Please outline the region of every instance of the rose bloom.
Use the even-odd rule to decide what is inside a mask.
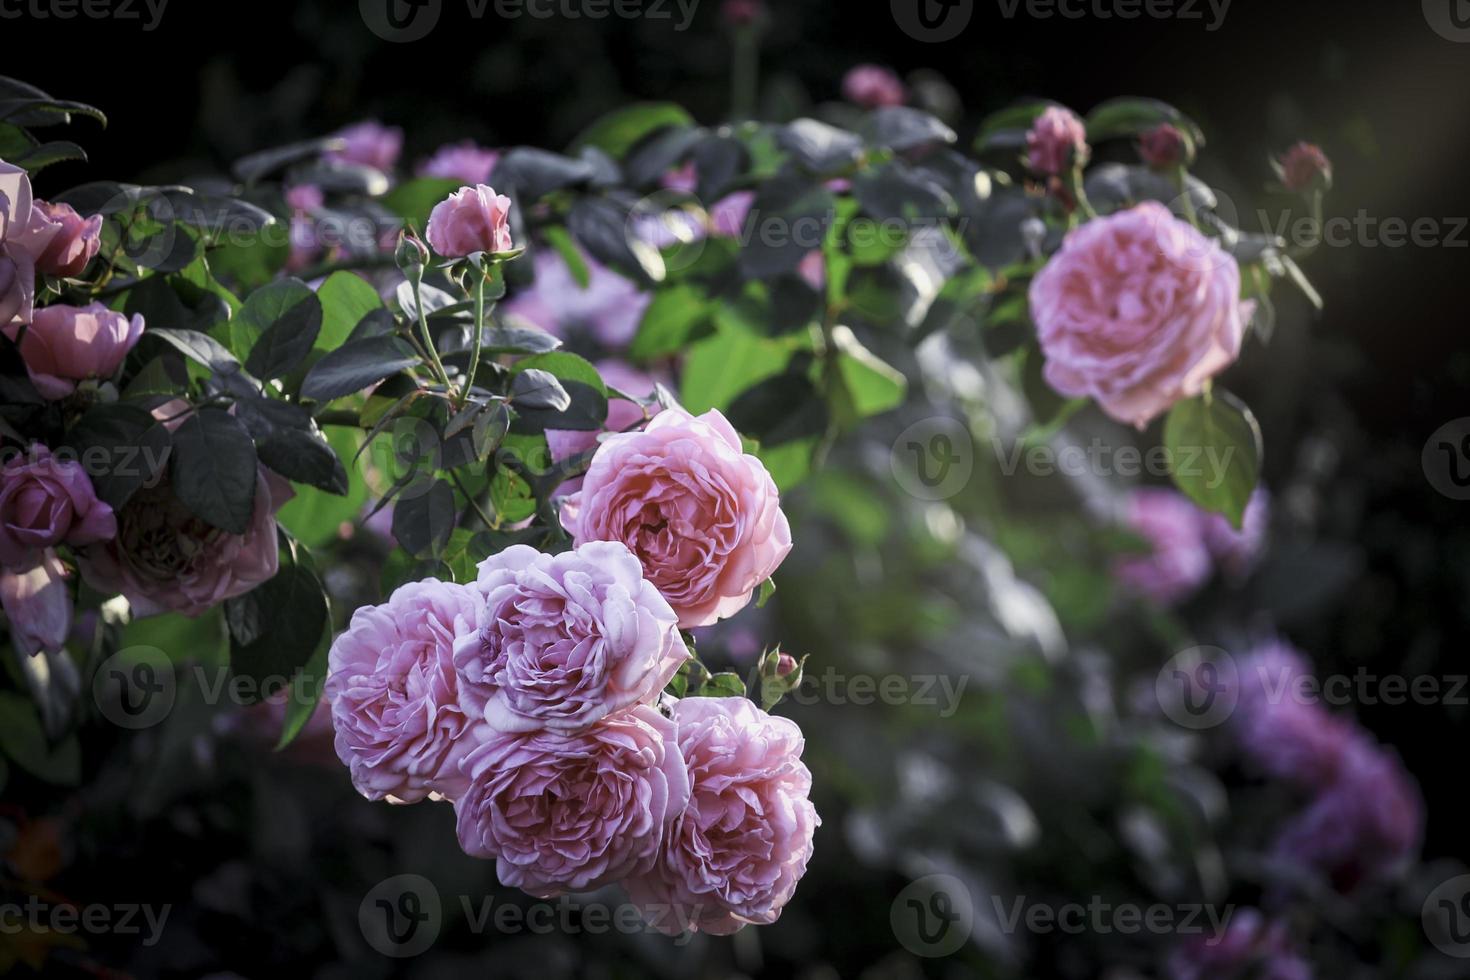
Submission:
[[[31,322],[21,335],[21,324],[11,324],[3,330],[13,341],[20,335],[19,348],[30,378],[39,393],[46,399],[57,400],[72,394],[81,380],[105,380],[111,378],[143,333],[144,319],[136,314],[129,318],[96,302],[84,307],[53,305],[35,311]]]
[[[36,551],[58,544],[85,545],[112,538],[116,534],[117,524],[111,507],[98,499],[88,475],[75,460],[57,460],[46,446],[36,442],[26,455],[9,458],[0,469],[0,565],[18,566],[32,559]]]
[[[1240,303],[1240,273],[1234,258],[1156,201],[1147,203],[1089,222],[1067,234],[1059,251],[1034,278],[1029,289],[1030,309],[1046,359],[1043,375],[1052,387],[1064,395],[1092,397],[1109,416],[1140,428],[1180,400],[1198,394],[1209,380],[1237,359],[1251,306]]]
[[[563,504],[563,522],[577,544],[598,540],[623,542],[638,557],[646,574],[678,614],[680,628],[706,626],[736,613],[749,603],[754,589],[774,572],[793,545],[789,525],[780,507],[777,488],[759,458],[742,452],[739,436],[721,413],[714,409],[697,418],[680,409],[666,409],[643,430],[606,437],[594,455],[580,491]]]
[[[621,542],[591,542],[572,551],[550,556],[523,545],[513,546],[482,561],[474,587],[483,595],[474,627],[455,646],[454,663],[461,676],[460,699],[466,713],[504,732],[548,729],[578,732],[635,703],[652,703],[689,656],[678,630],[675,613],[644,576],[637,560]]]
[[[1282,641],[1271,641],[1252,650],[1238,665],[1239,699],[1230,723],[1247,768],[1262,775],[1303,788],[1319,790],[1332,783],[1344,763],[1345,754],[1364,737],[1349,719],[1332,714],[1313,693],[1311,672],[1303,655]]]
[[[648,705],[636,705],[577,735],[552,731],[492,735],[472,749],[460,764],[469,786],[454,804],[461,847],[472,856],[496,859],[499,881],[542,898],[597,888],[649,869],[657,859],[670,822],[685,809],[690,787],[673,722]]]
[[[1319,184],[1324,187],[1330,187],[1332,175],[1331,163],[1320,148],[1311,143],[1299,142],[1290,148],[1280,160],[1284,184],[1289,190],[1300,192]]]
[[[392,171],[402,150],[403,131],[396,127],[387,127],[374,120],[366,120],[344,128],[333,135],[346,142],[341,149],[327,151],[324,155],[329,160],[359,164],[372,167],[384,172]]]
[[[17,322],[28,322],[31,318],[34,299],[34,283],[37,261],[62,228],[35,205],[27,171],[0,160],[0,327]]]
[[[30,656],[42,651],[53,652],[61,650],[67,641],[72,625],[72,599],[66,580],[66,571],[55,551],[47,548],[15,566],[0,565],[0,606],[9,622],[10,641],[19,655]]]
[[[513,248],[508,218],[511,199],[482,184],[462,188],[432,208],[427,228],[428,243],[440,255],[446,257],[461,257],[480,252],[506,252]]]
[[[152,487],[140,488],[116,514],[118,533],[114,539],[84,548],[78,556],[83,577],[93,588],[107,595],[124,594],[137,617],[172,611],[190,617],[198,616],[226,599],[241,595],[273,577],[278,569],[276,512],[295,495],[288,481],[258,465],[251,521],[244,534],[230,534],[199,519],[173,495],[167,476]],[[189,406],[177,398],[155,408],[152,414],[174,430],[184,420],[177,417]]]
[[[1197,936],[1184,941],[1169,958],[1167,975],[1172,980],[1217,980],[1228,977],[1250,977],[1256,980],[1312,980],[1313,972],[1310,964],[1293,949],[1285,921],[1269,921],[1255,908],[1242,908],[1231,915],[1222,933]]]
[[[1086,141],[1086,130],[1083,122],[1074,112],[1059,106],[1049,106],[1039,115],[1026,135],[1027,159],[1032,170],[1041,175],[1059,176],[1072,168],[1085,166],[1090,156],[1090,149]]]
[[[453,652],[456,641],[472,634],[482,596],[472,587],[429,579],[400,586],[383,605],[361,607],[353,613],[350,625],[332,644],[324,696],[330,702],[337,755],[350,770],[354,786],[368,799],[416,802],[435,792],[451,799],[462,793],[465,783],[457,764],[468,745],[464,735],[474,721],[461,708]]]
[[[871,109],[886,106],[902,105],[908,97],[903,83],[891,69],[873,64],[862,64],[853,67],[846,74],[842,82],[842,91],[845,98],[858,106]]]
[[[1139,153],[1142,160],[1151,167],[1159,169],[1171,168],[1187,162],[1188,145],[1181,131],[1169,123],[1163,123],[1139,135]]]
[[[517,318],[564,339],[589,336],[600,345],[611,350],[622,350],[632,341],[651,298],[628,279],[608,269],[589,257],[583,256],[588,272],[588,280],[585,288],[573,277],[564,260],[552,248],[537,248],[533,255],[534,283],[528,288],[521,289],[497,307],[500,314]]]
[[[34,206],[51,222],[58,226],[58,230],[45,249],[37,258],[37,266],[43,273],[60,277],[78,277],[100,249],[100,235],[103,219],[100,214],[83,219],[72,206],[62,203],[54,204],[37,201]]]
[[[630,897],[653,927],[670,935],[690,930],[726,935],[752,924],[771,924],[792,896],[812,854],[814,829],[821,823],[809,798],[811,774],[799,758],[805,742],[798,727],[790,720],[769,715],[746,698],[697,698],[679,699],[672,711],[690,781],[689,804],[674,822],[659,861],[651,870],[624,882]]]
[[[478,146],[472,141],[467,140],[456,144],[447,144],[438,148],[433,155],[418,166],[417,175],[421,177],[454,179],[470,185],[484,184],[488,182],[500,155],[498,151]]]
[[[1143,555],[1129,555],[1118,559],[1113,566],[1113,575],[1130,591],[1166,605],[1181,601],[1197,590],[1211,574],[1211,560],[1203,538],[1203,515],[1193,502],[1177,491],[1160,488],[1141,488],[1131,492],[1125,517],[1127,527],[1144,538],[1149,550]]]

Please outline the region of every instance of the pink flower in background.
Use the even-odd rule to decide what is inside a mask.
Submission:
[[[88,475],[77,461],[56,459],[48,447],[36,442],[25,455],[9,458],[0,469],[0,565],[16,567],[33,562],[38,551],[63,543],[75,546],[90,544],[112,538],[117,532],[116,520],[110,505],[98,500]]]
[[[679,409],[664,410],[642,431],[610,436],[601,443],[584,478],[582,490],[565,501],[562,520],[576,542],[621,541],[639,558],[645,573],[678,613],[680,628],[704,626],[732,615],[750,603],[754,589],[773,573],[792,547],[791,532],[774,483],[758,457],[743,453],[739,435],[716,409],[696,418]]]
[[[1231,915],[1222,932],[1192,937],[1177,948],[1168,960],[1168,977],[1172,980],[1217,980],[1228,977],[1251,977],[1257,980],[1312,980],[1313,972],[1309,963],[1298,955],[1292,946],[1285,922],[1267,920],[1256,908],[1241,908]]]
[[[762,0],[723,0],[721,7],[721,15],[725,22],[731,26],[740,27],[748,26],[756,21],[765,14],[765,6]]]
[[[31,381],[43,398],[54,400],[73,394],[79,381],[110,379],[144,332],[144,318],[136,314],[129,318],[95,302],[82,308],[59,304],[36,310],[22,337],[20,324],[12,324],[3,330],[13,340],[20,335],[19,348]]]
[[[1127,501],[1126,526],[1143,537],[1149,549],[1147,553],[1119,558],[1113,566],[1113,576],[1131,591],[1165,605],[1176,603],[1193,594],[1211,574],[1211,560],[1203,538],[1203,514],[1186,496],[1169,489],[1147,487],[1134,490]]]
[[[583,256],[588,272],[586,287],[579,284],[560,255],[550,248],[537,248],[534,253],[534,283],[528,288],[523,288],[498,306],[497,313],[517,318],[564,339],[581,334],[589,335],[604,347],[614,351],[623,349],[632,341],[651,298],[628,279],[608,269],[589,257]]]
[[[41,651],[54,652],[64,647],[71,629],[72,602],[64,568],[55,551],[48,549],[31,556],[19,565],[0,567],[0,606],[9,621],[10,639],[19,655],[30,656]]]
[[[901,105],[906,101],[907,93],[902,81],[891,69],[873,64],[861,64],[849,69],[842,82],[843,97],[861,107],[871,109],[880,107]]]
[[[1237,530],[1224,515],[1212,513],[1205,516],[1205,541],[1218,566],[1230,575],[1238,578],[1248,572],[1265,547],[1270,519],[1269,495],[1266,490],[1258,488],[1251,496],[1243,515],[1241,528]]]
[[[400,586],[383,605],[362,607],[354,612],[349,628],[336,638],[329,653],[329,671],[324,694],[331,706],[337,754],[350,769],[354,785],[365,798],[417,802],[434,792],[455,799],[466,783],[457,763],[469,746],[464,736],[476,719],[466,715],[459,704],[459,682],[452,658],[456,642],[473,633],[482,598],[475,588],[429,579]]]
[[[1291,191],[1302,192],[1314,186],[1331,187],[1332,169],[1330,161],[1318,146],[1305,142],[1299,142],[1291,147],[1280,160],[1283,184]]]
[[[674,822],[657,865],[624,883],[632,901],[643,907],[651,926],[670,935],[689,930],[727,935],[749,924],[772,924],[791,897],[812,855],[814,832],[820,821],[809,799],[812,776],[800,757],[805,742],[799,728],[791,721],[764,713],[746,698],[697,698],[680,699],[672,708],[690,784],[688,805]]]
[[[638,235],[660,248],[664,248],[678,241],[698,241],[706,234],[719,238],[744,239],[746,221],[755,198],[754,191],[741,190],[728,193],[707,207],[705,220],[701,221],[688,212],[677,208],[671,208],[638,223]],[[694,196],[697,189],[697,172],[693,161],[665,174],[660,180],[661,187]]]
[[[1036,173],[1047,176],[1060,176],[1075,167],[1085,167],[1091,154],[1086,139],[1086,129],[1082,120],[1073,112],[1060,106],[1049,106],[1039,115],[1026,135],[1027,158],[1030,168]]]
[[[1171,124],[1163,123],[1142,133],[1139,138],[1139,153],[1142,160],[1151,167],[1158,169],[1169,169],[1188,162],[1188,144],[1182,132]]]
[[[353,163],[373,167],[386,173],[391,171],[396,164],[402,149],[403,131],[397,127],[388,127],[375,120],[367,120],[342,128],[334,136],[346,142],[341,149],[327,151],[324,155],[328,160]]]
[[[466,256],[479,252],[506,252],[513,248],[508,216],[511,200],[487,185],[465,186],[433,208],[429,218],[426,236],[430,245],[439,255],[452,258]]]
[[[596,448],[600,434],[620,432],[642,421],[646,416],[642,406],[620,398],[609,398],[606,420],[601,430],[546,430],[548,449],[554,462],[560,462]],[[595,364],[600,375],[607,384],[635,397],[651,397],[659,380],[669,383],[667,378],[658,379],[620,360],[604,359]],[[563,482],[557,489],[557,493],[564,495],[575,493],[582,485],[581,477]],[[656,415],[662,408],[656,403],[647,412]]]
[[[1332,714],[1315,696],[1310,667],[1301,653],[1279,640],[1255,648],[1238,663],[1239,698],[1231,723],[1247,767],[1265,776],[1305,788],[1321,790],[1336,778],[1348,748],[1363,738],[1349,719]]]
[[[37,201],[34,206],[49,221],[60,227],[45,249],[37,258],[37,267],[45,274],[63,277],[79,276],[88,263],[97,253],[100,247],[100,235],[103,219],[100,214],[83,219],[70,205]]]
[[[470,785],[455,802],[458,836],[463,849],[472,856],[496,858],[499,881],[542,898],[600,887],[649,869],[657,859],[670,822],[685,810],[690,786],[673,723],[648,705],[636,705],[579,734],[547,731],[489,736],[463,759],[461,767]]]
[[[250,524],[244,534],[230,534],[198,518],[175,497],[166,476],[156,486],[140,488],[116,514],[118,533],[114,539],[85,547],[79,554],[79,565],[86,582],[104,595],[122,594],[129,600],[135,617],[170,611],[193,617],[272,578],[278,570],[276,513],[294,494],[288,481],[259,465]],[[188,404],[176,399],[154,408],[152,415],[173,430],[181,424]]]
[[[1198,394],[1208,380],[1237,360],[1250,306],[1239,301],[1240,275],[1236,260],[1156,201],[1087,222],[1067,235],[1060,250],[1034,278],[1029,289],[1030,308],[1046,360],[1043,375],[1053,388],[1064,395],[1092,397],[1109,416],[1140,428],[1180,400]]]
[[[321,252],[322,246],[317,225],[317,216],[325,207],[325,196],[321,187],[311,184],[297,184],[285,190],[285,200],[291,210],[289,234],[291,250],[287,262],[287,270],[298,271],[310,265]]]
[[[471,141],[467,140],[453,144],[447,144],[438,148],[431,157],[420,164],[416,172],[419,177],[454,179],[466,184],[475,185],[488,183],[500,155],[499,151],[482,147]]]
[[[566,732],[583,731],[608,716],[637,703],[652,703],[689,656],[678,631],[675,613],[644,576],[636,558],[619,542],[592,542],[554,556],[519,544],[483,560],[474,587],[483,597],[474,626],[456,645],[453,661],[461,676],[460,699],[466,713],[502,732],[548,729]]]

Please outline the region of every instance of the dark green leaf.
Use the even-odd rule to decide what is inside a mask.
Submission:
[[[419,364],[419,356],[406,341],[396,336],[377,336],[354,341],[324,355],[308,372],[301,386],[302,397],[320,401],[328,401],[358,391],[387,377]]]
[[[174,494],[196,516],[219,529],[235,534],[243,534],[250,527],[256,490],[257,472],[256,451],[249,432],[241,422],[224,410],[216,408],[201,408],[185,419],[174,432],[170,472]]]
[[[136,406],[119,403],[93,407],[68,431],[65,442],[76,454],[78,460],[86,471],[98,496],[115,510],[121,508],[139,488],[155,483],[167,465],[172,443],[169,431],[148,412]]]
[[[401,498],[394,506],[392,532],[399,545],[410,554],[416,556],[438,555],[448,541],[456,523],[454,493],[449,484],[441,480],[436,480],[422,492]]]
[[[1247,407],[1228,392],[1217,389],[1210,395],[1203,395],[1177,403],[1167,416],[1164,431],[1164,442],[1169,454],[1172,477],[1178,488],[1204,509],[1224,514],[1236,528],[1241,526],[1245,509],[1257,485],[1262,448],[1259,425]]]
[[[311,350],[322,327],[323,309],[316,297],[311,296],[292,306],[261,334],[250,351],[245,368],[253,375],[262,380],[270,380],[283,376],[296,368]]]

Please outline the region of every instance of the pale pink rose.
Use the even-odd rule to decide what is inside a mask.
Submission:
[[[518,291],[497,307],[498,314],[517,318],[564,339],[586,333],[602,346],[612,350],[624,349],[633,339],[651,298],[650,294],[643,292],[629,279],[583,255],[589,278],[585,287],[577,281],[559,254],[551,248],[537,248],[533,257],[534,281],[530,287]]]
[[[417,175],[421,177],[454,179],[470,185],[484,184],[488,182],[500,155],[498,151],[478,146],[472,141],[467,140],[456,144],[447,144],[438,148],[433,155],[418,166]]]
[[[499,881],[542,898],[601,887],[649,869],[657,859],[670,822],[685,808],[690,788],[673,723],[649,705],[636,705],[577,735],[551,731],[490,735],[464,758],[461,765],[470,786],[455,802],[458,838],[464,850],[472,856],[496,859]]]
[[[1158,169],[1172,168],[1188,162],[1188,144],[1182,132],[1171,124],[1163,123],[1140,134],[1138,148],[1141,159],[1151,167]]]
[[[1129,497],[1126,519],[1129,528],[1143,537],[1149,550],[1144,554],[1127,556],[1115,562],[1112,574],[1130,591],[1166,605],[1181,601],[1196,591],[1208,578],[1212,569],[1210,556],[1204,540],[1204,514],[1183,494],[1164,488],[1140,488]]]
[[[341,149],[328,151],[325,155],[328,160],[354,163],[372,167],[386,173],[394,168],[402,149],[403,131],[397,127],[387,127],[374,120],[366,120],[344,128],[333,135],[346,142]]]
[[[457,641],[453,661],[460,674],[460,701],[466,713],[502,732],[538,730],[581,731],[636,703],[653,703],[689,655],[678,630],[675,613],[643,575],[637,559],[619,542],[592,542],[553,556],[523,545],[513,546],[480,562],[475,588],[483,596],[473,628]]]
[[[37,260],[46,250],[61,227],[35,206],[28,175],[25,170],[0,160],[0,327],[14,323],[30,322],[32,314]]]
[[[1063,395],[1092,397],[1109,416],[1141,428],[1180,400],[1200,393],[1206,382],[1237,360],[1251,306],[1240,302],[1240,275],[1236,260],[1186,222],[1176,219],[1161,203],[1148,202],[1087,223],[1066,235],[1061,248],[1033,279],[1029,291],[1031,313],[1045,357],[1044,378]]]
[[[100,235],[103,219],[100,214],[84,219],[69,205],[63,203],[55,204],[37,201],[34,206],[51,222],[60,227],[46,248],[37,258],[37,267],[45,274],[61,277],[78,277],[100,248]]]
[[[1332,170],[1330,161],[1319,147],[1311,143],[1299,142],[1291,147],[1280,160],[1283,183],[1289,190],[1300,192],[1316,186],[1324,189],[1331,186]]]
[[[80,464],[73,460],[57,460],[46,446],[35,442],[27,453],[7,458],[0,470],[0,565],[17,566],[32,561],[37,551],[62,543],[77,546],[95,543],[113,537],[118,527],[110,505],[97,499],[92,483]]]
[[[142,315],[125,316],[95,302],[82,308],[58,304],[36,310],[21,336],[21,324],[6,325],[4,332],[13,340],[20,335],[19,348],[31,381],[42,396],[50,400],[63,399],[74,392],[79,380],[110,380],[143,333],[144,323]]]
[[[427,238],[431,247],[441,256],[455,258],[479,252],[506,252],[513,248],[508,218],[511,200],[487,185],[464,186],[432,209],[427,228]]]
[[[457,764],[472,741],[464,737],[475,720],[461,709],[453,653],[456,642],[473,634],[482,596],[472,587],[429,579],[400,586],[383,605],[361,607],[354,612],[349,626],[332,644],[324,696],[330,701],[337,755],[350,769],[354,786],[368,799],[416,802],[435,792],[452,800],[463,791],[466,781]]]
[[[771,716],[743,697],[679,699],[672,711],[690,782],[689,803],[673,824],[658,862],[646,873],[628,878],[624,887],[654,928],[671,935],[693,930],[726,936],[750,924],[769,924],[776,921],[804,873],[813,851],[813,835],[820,821],[809,799],[812,776],[800,757],[805,742],[799,728],[788,719]]]
[[[167,476],[155,486],[140,488],[116,514],[118,533],[114,539],[80,550],[78,564],[87,583],[104,595],[123,594],[129,601],[135,616],[146,616],[170,611],[194,618],[229,598],[241,595],[274,577],[278,569],[277,527],[274,515],[294,495],[289,482],[260,465],[257,472],[251,520],[245,534],[230,534],[199,519],[174,496]],[[187,403],[174,399],[155,408],[152,414],[173,430],[183,423]]]
[[[1028,162],[1033,171],[1044,176],[1060,176],[1074,167],[1084,167],[1090,156],[1084,123],[1074,112],[1059,106],[1050,106],[1039,115],[1026,135]]]
[[[720,412],[714,409],[697,418],[679,409],[664,410],[644,430],[606,437],[594,456],[580,492],[566,499],[562,521],[578,545],[590,541],[621,541],[639,558],[645,573],[678,613],[680,628],[704,626],[734,614],[750,602],[754,589],[774,572],[793,545],[774,481],[758,458],[743,453],[739,436]]]
[[[601,430],[546,430],[545,435],[552,460],[558,463],[596,448],[600,434],[620,432],[642,421],[645,417],[644,409],[638,404],[619,398],[609,398],[606,420]],[[605,383],[627,394],[639,397],[651,397],[659,380],[668,383],[668,378],[658,379],[620,360],[604,359],[595,364]],[[574,493],[582,486],[581,478],[565,481],[557,487],[557,494],[564,495]],[[648,409],[649,414],[657,414],[662,408],[656,404]]]
[[[861,64],[849,69],[842,82],[842,91],[845,98],[858,106],[871,109],[886,106],[902,105],[906,100],[907,94],[903,83],[891,69],[873,64]]]
[[[17,652],[25,657],[42,651],[53,652],[60,650],[65,644],[71,629],[72,602],[64,568],[54,550],[48,549],[31,556],[29,560],[15,567],[0,567],[0,606],[9,621],[10,639]]]

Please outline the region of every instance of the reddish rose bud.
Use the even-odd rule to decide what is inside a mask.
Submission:
[[[780,653],[778,661],[776,671],[778,677],[786,677],[792,674],[797,668],[797,662],[790,654]]]
[[[1282,182],[1289,191],[1301,192],[1317,186],[1324,189],[1331,185],[1332,169],[1330,161],[1318,146],[1306,142],[1299,142],[1288,150],[1279,161]]]
[[[1140,135],[1138,148],[1141,159],[1152,168],[1161,169],[1168,169],[1190,162],[1190,147],[1183,133],[1171,124],[1164,123]]]
[[[844,97],[858,106],[871,109],[887,106],[901,105],[906,101],[907,93],[902,81],[890,68],[863,63],[850,69],[843,80],[842,89]]]
[[[759,0],[724,0],[721,9],[721,14],[724,21],[731,26],[738,27],[748,26],[762,18],[765,12],[764,4]]]
[[[100,249],[100,233],[103,220],[101,214],[83,219],[71,205],[35,201],[35,207],[49,221],[60,228],[37,259],[37,266],[43,273],[63,277],[74,277],[79,275]]]
[[[1033,171],[1043,176],[1060,176],[1074,166],[1079,167],[1086,165],[1090,155],[1084,123],[1076,114],[1060,106],[1051,106],[1041,113],[1026,136],[1028,163]]]

